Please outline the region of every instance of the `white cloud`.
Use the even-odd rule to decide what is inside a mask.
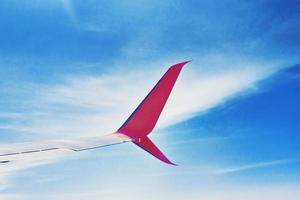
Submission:
[[[65,82],[56,85],[48,86],[39,85],[35,87],[37,91],[32,94],[30,101],[24,103],[30,111],[22,114],[16,113],[10,115],[4,113],[10,117],[16,116],[14,123],[1,125],[5,129],[10,129],[33,133],[46,137],[60,137],[95,136],[115,131],[126,119],[159,79],[167,68],[159,69],[150,66],[147,70],[143,69],[131,68],[133,70],[112,72],[108,74],[85,76],[75,76],[66,78]],[[271,74],[267,67],[259,64],[248,64],[245,68],[244,63],[224,63],[221,59],[220,66],[229,65],[220,70],[204,70],[210,68],[202,67],[203,63],[199,62],[192,63],[184,69],[160,119],[157,128],[163,128],[181,122],[222,103],[226,100],[242,91],[249,89],[256,90],[255,83]]]
[[[29,101],[22,102],[22,97],[18,101],[29,110],[22,113],[13,113],[5,112],[0,114],[1,118],[10,119],[12,123],[0,124],[2,129],[28,133],[41,138],[57,138],[87,136],[96,136],[115,131],[129,115],[143,98],[166,69],[153,67],[154,63],[147,59],[147,70],[136,67],[127,71],[120,71],[99,75],[66,77],[65,82],[54,85],[35,85],[34,92],[28,90]],[[195,60],[185,68],[162,115],[157,128],[164,128],[182,122],[223,103],[228,99],[250,89],[255,91],[257,82],[269,76],[279,68],[272,68],[274,64],[257,63],[250,60],[229,55],[198,56],[194,55]],[[164,23],[160,23],[156,26],[146,26],[135,31],[130,31],[133,36],[122,50],[123,62],[118,61],[118,65],[122,65],[136,58],[144,59],[150,55],[158,57],[164,57],[171,54],[171,50],[163,52],[157,49],[166,36],[159,31]],[[131,21],[125,20],[125,24],[118,24],[116,20],[112,20],[112,16],[105,17],[99,10],[95,13],[91,13],[87,21],[77,21],[74,8],[71,0],[59,0],[58,7],[62,6],[76,25],[88,30],[117,32],[126,27]],[[19,170],[47,163],[48,161],[32,161],[3,166],[0,170],[0,187],[4,188],[10,185],[7,176]],[[264,191],[247,193],[233,191],[228,193],[205,194],[201,197],[208,200],[221,199],[260,199]],[[216,174],[232,173],[245,170],[282,164],[283,160],[271,163],[263,163],[216,170]],[[94,199],[103,197],[103,192],[91,193],[58,195],[50,199]],[[282,199],[286,198],[286,193],[290,195],[287,199],[294,200],[294,196],[299,196],[296,190],[286,190],[273,194],[271,189],[266,194],[264,199]],[[134,12],[129,12],[129,19],[145,19],[138,17],[142,14],[149,15],[152,22],[152,12],[147,12],[147,5],[137,8],[133,7]],[[124,12],[120,14],[125,4],[121,4],[121,9],[117,9],[118,19],[124,18]],[[0,195],[0,199],[19,199],[18,196]],[[167,61],[155,63],[155,66],[166,66]],[[188,199],[199,199],[199,196],[194,196]],[[171,23],[168,18],[166,24]],[[139,63],[142,67],[146,63]],[[109,197],[116,192],[109,193]],[[95,17],[97,13],[101,16]],[[104,7],[105,11],[110,10]],[[170,6],[169,2],[165,4]],[[126,69],[130,69],[127,65]]]
[[[288,164],[294,163],[300,161],[299,159],[287,159],[285,160],[278,160],[265,162],[261,162],[249,164],[238,166],[226,168],[220,169],[213,171],[213,174],[218,175],[222,175],[226,174],[235,173],[248,170],[252,170],[256,169],[269,167]]]
[[[256,200],[260,199],[273,200],[281,200],[286,199],[293,200],[297,200],[300,194],[299,189],[298,191],[299,186],[293,186],[289,185],[285,186],[284,185],[278,186],[274,186],[270,185],[272,186],[255,187],[251,186],[245,187],[237,186],[234,188],[232,188],[224,190],[224,189],[212,191],[211,190],[201,193],[203,194],[194,195],[188,199],[192,199],[221,200],[241,200],[239,199],[248,200]],[[178,200],[183,198],[179,197]]]
[[[0,193],[0,200],[24,200],[24,196],[14,195],[10,194],[4,195],[6,194],[1,195]]]
[[[265,161],[248,164],[244,164],[237,166],[228,167],[224,166],[223,167],[211,165],[205,165],[205,162],[201,165],[193,166],[181,166],[180,169],[163,171],[164,172],[158,172],[145,174],[144,176],[149,177],[161,177],[188,176],[203,176],[203,177],[207,176],[211,177],[212,176],[220,176],[229,174],[242,172],[245,171],[258,169],[278,166],[291,164],[298,163],[300,159],[284,159],[286,160],[281,160]]]
[[[98,136],[113,132],[121,125],[159,79],[167,68],[157,68],[153,66],[166,66],[166,63],[147,65],[149,69],[134,67],[126,67],[127,71],[119,70],[101,75],[79,76],[66,77],[64,82],[59,83],[55,85],[30,85],[29,87],[35,91],[29,90],[27,96],[30,96],[30,100],[25,100],[19,99],[21,105],[25,105],[27,109],[22,113],[11,113],[6,112],[0,115],[0,116],[9,118],[11,123],[2,124],[0,128],[28,133],[45,139],[53,138],[71,138],[83,136]],[[164,128],[191,118],[198,114],[223,103],[229,98],[231,98],[243,91],[256,90],[256,82],[267,77],[277,70],[258,63],[247,62],[247,65],[240,60],[231,57],[227,58],[224,56],[214,56],[189,63],[182,73],[166,107],[159,121],[157,128]],[[1,170],[2,177],[16,171],[45,163],[42,162],[29,162],[10,166],[6,166],[6,170]],[[1,184],[5,187],[6,182]]]
[[[110,190],[102,190],[95,191],[79,192],[75,194],[71,193],[55,194],[51,195],[43,196],[43,199],[60,200],[79,200],[84,199],[88,200],[97,199],[112,199],[133,200],[137,199],[141,197],[146,200],[152,199],[156,199],[160,200],[169,199],[180,200],[185,199],[196,200],[200,199],[211,200],[238,200],[242,199],[247,200],[255,200],[259,199],[274,200],[281,200],[285,199],[294,200],[298,200],[300,193],[298,185],[272,185],[260,187],[254,186],[243,186],[239,185],[228,187],[228,186],[209,188],[207,187],[199,188],[197,192],[182,192],[178,194],[178,192],[170,193],[166,192],[160,193],[151,192],[152,190],[146,187],[140,187],[138,191],[132,192],[123,188],[114,188]],[[25,199],[39,199],[40,197],[29,196]]]
[[[4,190],[11,185],[9,174],[10,175],[18,171],[23,170],[50,163],[52,163],[59,160],[60,158],[64,157],[66,160],[66,156],[70,154],[70,151],[64,150],[58,150],[56,151],[50,151],[37,154],[23,155],[21,159],[14,159],[13,156],[11,161],[7,163],[1,163],[0,166],[0,190]]]

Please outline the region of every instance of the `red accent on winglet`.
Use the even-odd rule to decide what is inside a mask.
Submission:
[[[128,136],[133,139],[147,136],[151,132],[155,126],[162,111],[171,92],[174,85],[183,66],[190,61],[188,61],[172,65],[160,80],[154,87],[142,102],[131,115],[126,121],[119,129],[118,132],[122,133]]]
[[[140,147],[151,154],[155,157],[164,162],[168,164],[175,165],[176,167],[176,164],[172,163],[158,148],[148,137],[143,137],[145,138],[140,138],[134,141],[133,142]]]
[[[162,161],[169,164],[176,165],[169,160],[154,144],[147,136],[152,131],[155,126],[164,107],[170,94],[177,79],[184,65],[191,61],[187,61],[185,62],[179,63],[172,66],[169,69],[140,104],[136,109],[120,128],[117,132],[125,135],[133,139],[135,144],[139,146],[153,155]]]

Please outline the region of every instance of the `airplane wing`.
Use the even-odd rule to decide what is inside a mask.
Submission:
[[[0,145],[0,164],[10,163],[10,162],[24,159],[41,158],[47,158],[47,156],[75,152],[97,148],[100,148],[123,143],[128,142],[132,142],[165,163],[174,165],[158,148],[150,139],[148,136],[154,128],[172,90],[179,75],[183,67],[183,66],[190,61],[176,64],[170,67],[168,70],[136,109],[119,129],[115,133],[100,137],[85,138],[81,138],[74,140],[68,140],[50,141],[35,143],[20,143]]]
[[[0,163],[6,163],[18,160],[27,159],[32,156],[39,158],[43,155],[48,155],[55,154],[61,152],[76,152],[98,148],[110,146],[132,141],[129,137],[119,134],[114,133],[108,135],[96,137],[80,138],[73,140],[57,140],[41,142],[29,142],[8,144],[4,144],[0,145]]]

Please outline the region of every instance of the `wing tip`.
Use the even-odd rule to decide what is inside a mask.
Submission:
[[[192,61],[193,60],[190,60],[182,62],[172,65],[170,68],[170,69],[173,68],[180,68],[180,69],[184,67],[184,66]]]

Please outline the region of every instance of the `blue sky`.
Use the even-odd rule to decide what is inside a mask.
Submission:
[[[300,4],[292,0],[237,1],[233,0],[215,1],[181,1],[177,0],[169,1],[76,1],[69,0],[33,1],[3,0],[0,4],[0,140],[4,143],[103,135],[115,131],[125,120],[169,66],[180,61],[193,60],[184,70],[154,132],[151,137],[172,161],[180,165],[176,167],[164,165],[133,145],[127,144],[81,153],[62,159],[56,159],[46,163],[25,163],[21,165],[0,167],[0,200],[41,199],[68,200],[101,198],[106,199],[192,199],[221,200],[250,199],[298,199],[300,188],[300,147],[299,99],[300,71],[299,51],[300,43]]]

